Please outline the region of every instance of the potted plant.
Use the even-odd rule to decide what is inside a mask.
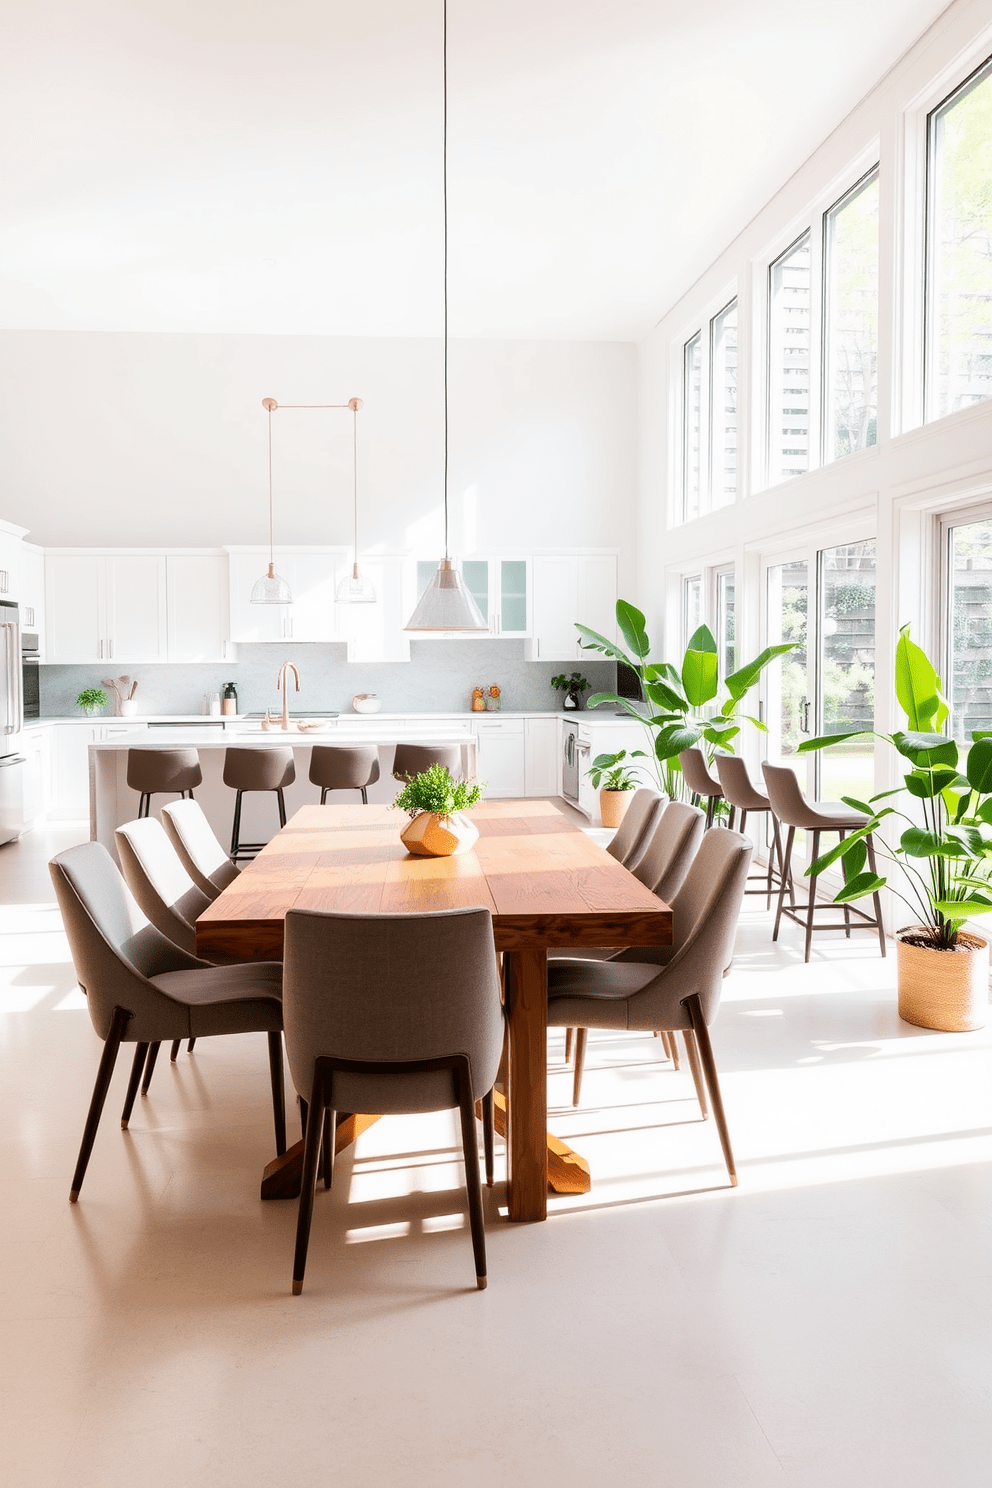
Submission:
[[[966,1031],[984,1026],[988,1007],[989,949],[987,941],[964,930],[965,921],[992,910],[989,861],[992,856],[992,733],[975,730],[962,773],[957,743],[944,732],[948,709],[937,673],[923,651],[911,641],[906,625],[897,642],[895,671],[896,695],[907,718],[908,729],[874,737],[886,739],[910,767],[904,775],[905,788],[918,804],[918,819],[893,806],[876,804],[898,793],[886,790],[865,803],[846,797],[846,803],[867,815],[865,825],[811,865],[818,874],[838,859],[842,864],[845,882],[834,902],[848,903],[873,893],[886,883],[909,908],[915,922],[896,932],[900,1016],[912,1024],[944,1031]],[[901,819],[905,824],[895,849],[877,837],[878,852],[903,869],[904,892],[866,867],[865,836],[876,832],[885,818]],[[870,732],[860,731],[803,741],[798,752],[817,750]]]
[[[601,754],[594,759],[588,773],[593,787],[599,791],[600,812],[603,826],[609,828],[619,827],[639,782],[637,778],[638,766],[623,763],[628,758],[647,757],[644,751],[633,751],[629,757],[626,750],[622,749],[614,754]]]
[[[106,692],[99,688],[88,688],[81,691],[76,700],[77,705],[81,707],[87,715],[93,716],[106,707],[108,702],[108,698]]]
[[[477,804],[482,797],[484,786],[479,783],[454,779],[448,769],[436,762],[425,771],[411,778],[396,797],[394,805],[408,814],[412,819],[401,835],[401,839],[410,853],[429,856],[447,856],[465,853],[472,848],[479,835],[476,826],[460,813]]]
[[[590,684],[579,672],[573,671],[570,675],[560,674],[552,678],[551,685],[555,690],[564,690],[566,694],[563,703],[564,709],[569,711],[580,710],[582,706],[582,693],[589,688]]]

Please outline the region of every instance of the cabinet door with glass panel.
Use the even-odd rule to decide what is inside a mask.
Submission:
[[[767,561],[764,566],[766,645],[792,642],[797,648],[772,664],[764,675],[763,717],[767,727],[766,758],[795,769],[801,789],[811,798],[837,800],[852,797],[865,802],[875,791],[873,740],[870,736],[807,755],[795,753],[804,738],[874,728],[875,646],[875,544],[873,538],[829,547],[808,549]]]
[[[466,558],[459,564],[464,582],[487,624],[489,635],[505,638],[522,638],[531,635],[531,587],[530,560],[526,558]],[[437,569],[437,559],[417,561],[417,592],[419,600]],[[470,632],[451,632],[449,637],[472,636]],[[435,633],[442,638],[450,633]]]

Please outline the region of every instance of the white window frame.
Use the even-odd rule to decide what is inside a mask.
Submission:
[[[731,283],[708,301],[700,315],[686,324],[680,337],[672,342],[671,381],[678,394],[673,400],[671,427],[676,437],[671,441],[678,457],[672,462],[673,490],[677,493],[671,514],[672,526],[684,525],[707,515],[714,510],[729,510],[732,504],[728,502],[717,508],[713,507],[711,462],[712,456],[711,425],[713,399],[712,366],[713,322],[736,301],[738,313],[738,339],[737,478],[735,504],[742,497],[742,418],[743,352],[741,302],[736,283]],[[700,352],[700,437],[699,460],[699,511],[691,517],[687,511],[689,465],[688,458],[689,411],[687,395],[687,351],[698,336]]]

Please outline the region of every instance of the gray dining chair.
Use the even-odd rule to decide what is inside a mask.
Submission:
[[[638,857],[649,839],[653,828],[666,806],[668,798],[650,786],[636,789],[622,820],[605,851],[629,869]]]
[[[286,914],[284,952],[284,1009],[286,1045],[292,1078],[306,1108],[306,1137],[293,1277],[293,1294],[302,1292],[320,1151],[324,1149],[324,1185],[330,1187],[333,1166],[335,1113],[407,1113],[459,1108],[477,1286],[486,1287],[487,1274],[474,1102],[482,1100],[487,1183],[493,1183],[493,1090],[503,1047],[504,1021],[491,917],[487,908],[468,908],[417,914],[352,915],[293,909]]]
[[[348,789],[360,791],[363,804],[368,804],[367,788],[380,779],[378,749],[374,746],[316,745],[312,748],[309,769],[309,781],[321,788],[320,804],[325,805],[328,791]]]
[[[184,867],[197,887],[212,901],[239,876],[240,870],[231,860],[214,833],[200,805],[194,800],[189,799],[163,805],[161,816],[163,826]]]
[[[550,958],[548,977],[548,1026],[580,1029],[576,1052],[578,1067],[588,1029],[682,1033],[697,1094],[704,1117],[712,1107],[731,1183],[738,1182],[708,1029],[717,1015],[723,977],[731,962],[736,929],[753,847],[744,836],[723,827],[707,831],[684,882],[673,903],[674,941],[670,947],[634,947],[609,961]]]
[[[418,744],[401,742],[396,745],[393,764],[393,777],[407,781],[431,767],[436,762],[448,769],[454,779],[462,777],[462,747],[458,744]]]
[[[684,881],[704,835],[705,817],[701,808],[681,802],[671,802],[657,820],[649,841],[630,870],[637,879],[668,904]]]
[[[277,1153],[286,1151],[282,1046],[281,964],[264,962],[214,967],[180,950],[146,919],[105,847],[93,841],[69,849],[51,860],[50,870],[77,977],[94,1027],[104,1046],[69,1195],[72,1203],[78,1199],[121,1044],[136,1045],[121,1121],[127,1128],[149,1046],[168,1040],[250,1032],[267,1032]]]
[[[124,878],[142,911],[157,929],[187,954],[196,955],[195,920],[213,901],[191,879],[161,823],[151,816],[122,824],[115,832],[115,841]]]

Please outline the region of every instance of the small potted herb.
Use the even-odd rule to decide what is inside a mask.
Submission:
[[[448,769],[436,762],[425,771],[411,778],[396,797],[394,805],[408,814],[412,819],[400,837],[410,853],[431,856],[447,856],[465,853],[472,848],[479,835],[476,826],[460,814],[477,804],[482,797],[484,786],[480,783],[454,779]]]
[[[99,688],[87,688],[80,692],[76,700],[77,705],[81,707],[87,715],[94,716],[107,706],[108,700],[106,692]]]
[[[566,711],[580,710],[582,706],[582,693],[589,688],[590,684],[579,672],[574,671],[569,675],[560,674],[552,678],[551,684],[554,689],[566,691],[563,706]]]
[[[639,767],[623,762],[629,758],[647,757],[644,751],[634,751],[628,756],[627,751],[622,749],[615,754],[601,754],[595,758],[588,772],[593,787],[599,791],[600,811],[603,827],[618,828],[639,783],[637,776]]]

